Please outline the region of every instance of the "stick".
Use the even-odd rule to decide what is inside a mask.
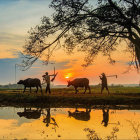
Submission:
[[[116,77],[117,79],[117,75],[110,75],[108,76],[105,77]]]
[[[53,82],[58,73],[58,71],[53,78],[50,80]]]
[[[55,74],[55,65],[54,67],[54,76]]]

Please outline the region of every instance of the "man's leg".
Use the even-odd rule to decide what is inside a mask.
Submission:
[[[104,89],[104,86],[102,86],[101,89],[101,95]]]
[[[48,84],[48,88],[50,95],[51,93],[50,84]]]
[[[106,88],[107,92],[108,90],[108,94],[110,94],[108,87],[107,85]]]
[[[46,90],[46,94],[48,89],[48,85],[47,83]]]

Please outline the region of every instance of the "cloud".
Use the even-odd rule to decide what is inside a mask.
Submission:
[[[0,32],[0,40],[1,44],[12,45],[18,45],[22,46],[25,40],[25,36],[15,34],[4,32]]]
[[[12,3],[11,0],[9,1],[6,0],[7,2],[0,5],[0,13],[1,21],[0,25],[4,28],[1,29],[1,31],[4,31],[12,33],[24,34],[25,35],[30,28],[40,23],[40,18],[43,16],[50,16],[52,13],[52,9],[49,8],[49,3],[52,1],[44,0],[38,0],[40,1],[34,0],[36,1],[28,0],[12,0]]]
[[[0,32],[0,43],[1,41],[0,48],[1,52],[0,54],[0,58],[13,58],[17,57],[17,53],[22,50],[22,46],[23,46],[25,40],[25,36],[13,34],[12,33]]]
[[[72,67],[74,66],[72,65],[75,65],[78,60],[74,59],[72,60],[62,60],[57,62],[56,60],[56,62],[52,61],[49,62],[48,66],[50,66],[54,67],[55,66],[57,70],[68,69]],[[47,65],[46,64],[46,66],[47,66]]]
[[[32,68],[36,68],[34,69],[38,68],[42,68],[40,67],[30,67]]]
[[[15,82],[15,67],[16,65],[16,70],[17,74],[16,72],[17,82],[20,79],[24,79],[28,77],[28,78],[30,77],[34,77],[41,78],[41,76],[45,71],[49,71],[49,72],[53,71],[54,65],[56,69],[56,71],[58,70],[67,69],[71,67],[69,64],[71,62],[68,60],[64,61],[53,64],[43,65],[42,61],[38,60],[33,64],[31,68],[26,71],[21,71],[17,64],[21,64],[22,58],[21,59],[19,54],[18,58],[8,58],[0,59],[0,84],[4,84],[13,83]]]
[[[19,54],[19,53],[22,49],[20,47],[13,45],[9,45],[11,46],[2,44],[0,46],[0,59],[11,58],[17,58]]]
[[[51,1],[45,0],[38,0],[40,1],[34,0],[36,1],[28,0],[1,0],[0,3],[0,26],[2,27],[0,31],[0,49],[1,51],[0,58],[11,58],[16,56],[13,56],[13,49],[15,49],[18,51],[22,50],[22,46],[23,46],[25,42],[25,38],[27,37],[27,33],[30,28],[40,23],[40,18],[45,15],[49,17],[52,13],[52,8],[51,10],[48,6]]]
[[[121,64],[125,66],[125,65],[129,66],[130,65],[136,65],[137,62],[138,65],[138,61],[137,60],[135,64],[135,62],[131,61],[126,61],[120,60],[115,62]]]

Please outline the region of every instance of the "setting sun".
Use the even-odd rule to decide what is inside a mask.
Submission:
[[[64,77],[68,79],[70,77],[68,76]]]
[[[73,76],[72,75],[71,73],[67,73],[65,76],[66,79],[68,79]]]

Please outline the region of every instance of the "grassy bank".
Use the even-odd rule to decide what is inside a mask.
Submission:
[[[88,91],[86,94],[83,94],[83,90],[81,89],[80,89],[78,94],[75,94],[73,88],[53,89],[52,90],[52,94],[50,95],[46,95],[44,89],[43,92],[43,97],[40,92],[40,90],[38,94],[35,93],[35,88],[30,95],[28,90],[23,95],[22,91],[24,90],[20,89],[7,89],[9,90],[4,89],[0,89],[0,103],[6,105],[24,105],[43,106],[62,107],[72,107],[87,106],[89,107],[93,105],[140,105],[140,87],[111,87],[109,88],[111,93],[109,96],[105,90],[101,96],[100,92],[100,88],[98,87],[92,87],[92,93],[88,95]]]

